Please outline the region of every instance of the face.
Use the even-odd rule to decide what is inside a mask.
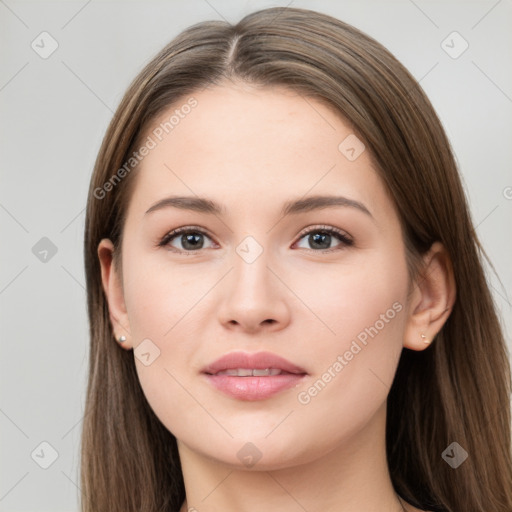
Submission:
[[[407,320],[409,280],[399,218],[368,153],[343,119],[322,103],[281,88],[259,89],[229,84],[193,94],[196,102],[159,141],[152,131],[147,132],[157,143],[142,160],[127,213],[122,250],[123,270],[121,296],[108,305],[119,323],[125,326],[143,391],[157,416],[182,444],[196,453],[242,468],[248,455],[259,458],[259,469],[285,467],[309,461],[357,437],[383,410],[399,359]],[[256,355],[265,352],[286,359],[294,369],[271,359],[242,360],[219,365],[225,368],[280,368],[280,375],[221,376],[203,372],[224,354]],[[187,101],[186,97],[154,122],[156,129]],[[202,198],[219,208],[213,212],[198,200]],[[332,200],[309,200],[323,196]],[[161,201],[175,197],[185,200]]]

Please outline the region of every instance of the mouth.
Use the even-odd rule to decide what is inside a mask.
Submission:
[[[268,352],[254,353],[234,352],[227,354],[204,368],[202,372],[209,383],[217,390],[235,399],[251,401],[266,399],[282,391],[298,385],[307,374],[304,369],[275,354]]]
[[[292,373],[278,368],[254,369],[236,368],[238,369],[229,369],[223,370],[211,375],[227,375],[241,377],[248,377],[252,376],[261,377],[272,376],[284,374],[292,374]]]

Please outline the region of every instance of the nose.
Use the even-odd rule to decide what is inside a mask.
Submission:
[[[225,277],[218,309],[219,320],[226,329],[249,333],[255,333],[259,331],[274,332],[284,328],[290,323],[290,310],[287,301],[287,289],[275,269],[270,267],[266,252],[265,251],[253,262],[247,262],[237,254],[234,255],[232,271]]]

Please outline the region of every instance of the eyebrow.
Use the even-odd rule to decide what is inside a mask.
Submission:
[[[372,214],[364,204],[358,201],[341,196],[325,195],[317,195],[285,202],[281,211],[282,217],[291,214],[297,214],[336,206],[355,208],[373,218]],[[145,212],[145,214],[165,208],[172,207],[187,210],[195,211],[201,213],[216,215],[221,215],[226,211],[221,205],[211,200],[205,198],[189,196],[171,196],[158,201]]]

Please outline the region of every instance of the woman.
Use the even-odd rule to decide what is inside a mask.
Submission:
[[[82,511],[290,510],[503,512],[512,510],[512,466],[510,444],[510,369],[506,347],[483,271],[479,246],[448,140],[432,107],[416,81],[384,47],[351,26],[326,15],[302,9],[270,8],[249,15],[235,25],[208,21],[186,29],[148,64],[128,89],[105,136],[91,181],[86,218],[85,251],[91,342],[90,372],[82,446]]]

